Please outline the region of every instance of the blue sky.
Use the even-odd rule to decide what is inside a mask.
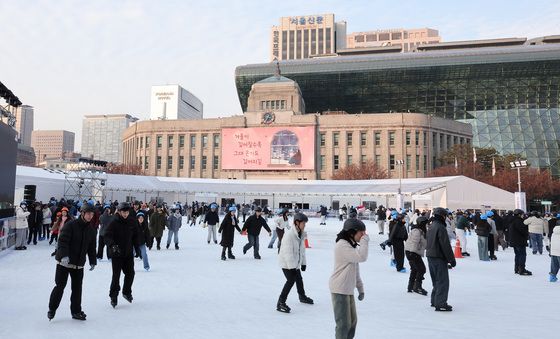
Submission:
[[[535,37],[545,35],[560,34],[560,1],[352,1],[267,1],[136,1],[106,0],[86,1],[52,0],[48,1],[0,0],[0,81],[6,85],[25,103],[35,107],[35,129],[65,129],[77,132],[76,149],[80,149],[82,116],[86,114],[107,114],[128,113],[143,119],[149,116],[150,85],[179,83],[203,100],[205,117],[228,116],[241,113],[234,83],[234,68],[239,65],[269,61],[269,27],[277,24],[281,16],[334,13],[337,21],[346,20],[348,33],[375,29],[431,27],[439,30],[444,41],[508,37]]]

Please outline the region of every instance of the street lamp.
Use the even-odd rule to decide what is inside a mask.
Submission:
[[[395,163],[399,168],[399,184],[397,198],[397,206],[399,209],[399,213],[404,207],[404,200],[402,194],[402,171],[404,163],[404,160],[396,160]]]
[[[510,165],[511,169],[517,169],[518,181],[518,192],[515,192],[515,207],[524,211],[526,211],[526,203],[525,192],[521,192],[521,184],[520,169],[522,168],[526,168],[528,165],[526,160],[518,160],[510,162]]]

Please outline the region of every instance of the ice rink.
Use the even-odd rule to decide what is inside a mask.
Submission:
[[[50,254],[54,248],[45,241],[29,246],[27,251],[11,251],[0,255],[0,338],[235,338],[334,338],[334,321],[328,283],[333,265],[333,250],[335,238],[342,225],[338,220],[329,219],[326,226],[319,226],[319,219],[311,219],[307,229],[311,248],[307,250],[307,270],[303,275],[307,295],[315,300],[315,305],[300,305],[294,285],[287,302],[292,309],[292,314],[276,312],[276,302],[285,279],[277,262],[277,251],[267,248],[269,238],[265,231],[260,234],[262,260],[254,260],[251,250],[244,256],[241,251],[247,237],[236,234],[234,250],[237,260],[220,261],[221,246],[206,243],[207,229],[183,226],[180,232],[180,250],[149,250],[151,272],[145,272],[140,261],[135,261],[136,274],[133,289],[134,302],[130,304],[119,295],[119,304],[115,310],[110,306],[108,294],[111,277],[111,264],[107,260],[101,261],[93,272],[85,271],[82,308],[88,317],[86,322],[71,319],[69,307],[70,285],[66,288],[63,300],[54,320],[49,322],[46,315],[49,296],[54,283],[55,264]],[[357,302],[358,322],[356,338],[498,338],[551,338],[558,332],[558,310],[560,283],[548,283],[550,257],[528,254],[527,266],[534,276],[524,277],[513,274],[513,250],[497,251],[498,261],[482,262],[477,259],[476,235],[468,236],[470,258],[458,259],[458,266],[450,272],[451,285],[449,299],[453,312],[434,312],[430,305],[429,297],[406,292],[408,274],[397,273],[389,264],[389,251],[382,251],[378,244],[385,238],[377,234],[377,225],[366,221],[371,240],[368,261],[360,265],[365,288],[365,301]],[[428,273],[423,286],[430,292],[431,282]]]

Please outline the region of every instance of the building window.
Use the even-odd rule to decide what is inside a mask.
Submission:
[[[184,135],[180,135],[179,138],[179,147],[184,147],[185,141],[185,137]]]
[[[406,131],[406,146],[410,146],[411,144],[411,133],[410,131]]]
[[[149,148],[150,142],[150,137],[148,136],[146,136],[145,141],[145,148]]]
[[[375,155],[375,163],[379,166],[381,166],[381,156],[379,155]]]
[[[149,156],[146,156],[145,159],[144,165],[144,169],[148,169],[149,161]]]
[[[423,146],[427,146],[427,132],[423,132]]]
[[[406,169],[409,170],[410,170],[411,166],[411,155],[406,155]]]
[[[168,156],[167,159],[167,169],[172,169],[173,165],[173,158],[172,156]]]
[[[444,136],[445,135],[441,134],[439,136],[439,147],[440,151],[443,150],[444,146]]]
[[[325,170],[325,164],[326,160],[325,155],[321,155],[320,158],[320,170],[323,171]]]
[[[379,41],[386,41],[390,40],[390,33],[380,33],[379,36]]]
[[[323,147],[325,146],[326,137],[325,133],[320,133],[320,146]]]
[[[161,156],[157,156],[156,168],[159,170],[161,169]]]
[[[395,168],[395,155],[390,155],[389,158],[389,166],[390,170],[394,170]]]
[[[214,155],[213,158],[213,168],[214,170],[218,170],[219,168],[219,157],[216,155]]]
[[[423,167],[424,171],[427,171],[428,163],[427,155],[424,155],[424,165]]]
[[[179,169],[182,170],[184,169],[184,156],[179,156]]]
[[[420,156],[418,155],[416,155],[416,163],[415,161],[416,166],[415,167],[417,171],[420,169]]]
[[[213,134],[213,144],[214,148],[216,148],[220,147],[220,134]]]
[[[362,146],[366,146],[367,144],[367,133],[365,132],[360,132],[360,145]]]
[[[202,137],[202,147],[205,148],[208,146],[208,136],[207,134],[203,134]]]
[[[339,157],[338,155],[334,155],[333,164],[333,166],[334,170],[338,170],[339,168]]]
[[[173,136],[168,136],[168,147],[171,148],[173,147]]]
[[[395,144],[395,133],[396,132],[393,131],[389,132],[389,144],[390,146],[394,146]]]
[[[352,132],[348,132],[346,133],[347,141],[347,146],[352,146],[353,142],[353,134]]]
[[[140,141],[139,145],[141,145],[138,147],[142,148],[144,144],[143,137],[140,137]]]
[[[333,135],[333,146],[336,147],[339,145],[339,134],[338,132],[334,132]]]
[[[361,155],[361,159],[360,162],[363,166],[365,164],[367,160],[367,156],[365,155]]]
[[[162,146],[162,137],[161,135],[157,135],[156,140],[156,146],[157,148],[161,148]]]
[[[207,164],[207,156],[202,156],[202,160],[201,167],[202,165],[202,170],[206,170]]]
[[[195,169],[195,156],[190,156],[190,169],[193,170]]]
[[[352,164],[352,159],[353,161],[352,155],[347,155],[347,166],[348,166]]]
[[[402,36],[403,35],[399,32],[395,32],[397,33],[392,33],[392,40],[401,40]]]
[[[381,144],[381,133],[379,132],[375,132],[374,135],[375,144],[376,146],[380,146]]]
[[[420,135],[419,131],[415,131],[415,145],[418,146],[419,146],[419,141]]]
[[[195,134],[191,134],[190,137],[190,146],[193,150],[196,146],[196,136]]]

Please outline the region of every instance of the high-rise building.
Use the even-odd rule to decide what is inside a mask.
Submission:
[[[32,140],[32,134],[34,127],[34,110],[32,106],[26,105],[21,105],[15,109],[16,123],[15,127],[18,133],[18,142],[27,146],[31,146]]]
[[[127,114],[119,114],[117,115],[86,115],[83,120],[82,139],[82,143],[81,152],[84,157],[88,157],[96,160],[100,160],[117,163],[122,162],[122,140],[121,138],[122,132],[138,119]]]
[[[150,120],[165,120],[188,119],[203,119],[203,104],[198,98],[188,91],[178,85],[161,85],[157,86],[152,86],[151,93],[151,103]]]
[[[62,130],[36,130],[32,132],[32,138],[31,145],[35,152],[37,164],[46,159],[60,159],[65,152],[74,152],[75,135],[73,132]]]
[[[421,28],[419,29],[397,29],[381,30],[362,32],[357,32],[346,35],[346,45],[347,49],[358,48],[386,47],[390,46],[395,47],[401,47],[403,52],[406,52],[414,50],[416,46],[424,44],[432,44],[442,42],[438,30],[427,28]]]
[[[277,59],[280,60],[305,59],[312,56],[329,55],[336,53],[337,49],[344,49],[346,36],[346,21],[336,22],[334,14],[324,14],[322,15],[312,15],[289,17],[281,17],[279,26],[273,26],[271,30],[271,60]]]

